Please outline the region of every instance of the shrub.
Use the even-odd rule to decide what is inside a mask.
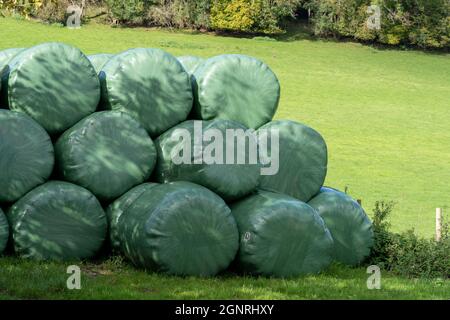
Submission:
[[[0,0],[0,11],[4,14],[20,15],[26,18],[33,16],[36,12],[42,5],[43,1],[39,0]]]
[[[147,14],[149,7],[153,2],[149,0],[105,0],[106,3],[109,9],[109,13],[111,18],[121,24],[141,24],[145,23]]]
[[[288,17],[292,17],[300,2],[299,0],[216,0],[212,6],[211,11],[211,25],[214,29],[244,32],[250,32],[272,34],[282,32],[282,21]]]
[[[319,36],[351,37],[358,40],[371,40],[393,45],[402,44],[410,44],[425,48],[441,48],[450,46],[450,1],[446,0],[380,0],[376,1],[368,0],[302,0],[302,7],[311,9],[314,14],[312,18],[314,33]],[[381,30],[368,30],[366,23],[369,16],[367,9],[372,3],[377,4],[381,11]]]
[[[442,237],[441,241],[437,242],[433,239],[426,239],[418,237],[413,230],[408,231],[400,234],[389,231],[390,226],[387,220],[391,213],[394,207],[394,202],[375,202],[373,226],[374,230],[375,241],[369,261],[370,264],[376,264],[381,268],[408,277],[419,277],[434,278],[439,277],[446,278],[450,277],[450,236],[448,224],[444,222]]]
[[[18,0],[14,1],[4,0],[0,0],[0,13],[14,15],[18,15],[27,18],[33,17],[52,24],[61,24],[65,23],[68,16],[66,12],[68,7],[71,5],[79,5],[81,8],[83,1],[85,4],[82,20],[86,23],[86,11],[96,11],[97,8],[101,8],[104,4],[104,0],[27,0]]]
[[[244,32],[277,33],[282,31],[283,22],[287,17],[293,16],[300,0],[200,0],[196,1],[190,0],[106,0],[110,13],[111,18],[122,24],[142,24],[175,28],[214,29]]]
[[[154,2],[153,5],[149,7],[148,18],[150,24],[158,26],[181,28],[192,28],[196,29],[209,28],[210,24],[209,22],[210,6],[211,0],[200,0],[196,1],[184,0],[160,0]]]
[[[61,0],[57,1],[53,0],[48,1],[42,1],[42,6],[35,12],[34,16],[41,20],[51,23],[65,23],[66,17],[66,11],[68,7],[71,3],[69,0]]]
[[[249,0],[218,0],[213,6],[211,12],[211,26],[216,29],[248,32],[253,31],[256,17],[257,6],[256,2]]]

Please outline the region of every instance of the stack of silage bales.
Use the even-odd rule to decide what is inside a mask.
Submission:
[[[59,43],[46,43],[27,49],[11,49],[0,52],[1,84],[1,106],[11,110],[0,110],[0,202],[6,214],[0,208],[0,254],[5,248],[8,237],[15,254],[28,258],[70,260],[94,257],[107,238],[113,251],[121,253],[137,266],[170,274],[210,276],[229,268],[245,273],[284,277],[319,272],[335,260],[352,265],[360,263],[369,253],[373,239],[371,223],[363,209],[346,194],[323,186],[327,170],[327,147],[321,135],[312,128],[293,121],[272,121],[280,99],[280,85],[276,76],[264,62],[244,55],[223,55],[204,60],[193,56],[175,57],[159,49],[131,49],[115,55],[105,54],[86,56],[74,47]],[[252,150],[246,148],[241,162],[204,161],[197,152],[185,153],[186,146],[208,150],[210,141],[215,141],[214,159],[234,159],[239,151],[233,140],[223,139],[229,130],[249,133],[252,128],[256,134],[246,136],[248,144],[261,148],[263,140],[270,154],[279,153],[278,170],[271,175],[260,174],[269,165],[260,159],[251,163]],[[187,162],[175,163],[173,156],[181,151]],[[278,131],[277,148],[272,148],[272,130]],[[197,141],[196,130],[210,134]],[[188,139],[180,139],[180,129],[187,133]]]

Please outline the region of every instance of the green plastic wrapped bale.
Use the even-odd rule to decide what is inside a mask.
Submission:
[[[54,152],[52,143],[50,137],[43,128],[28,116],[22,113],[5,110],[0,110],[0,202],[12,202],[17,200],[33,188],[43,183],[48,179],[52,172],[54,164]]]
[[[154,167],[156,159],[156,151],[152,140],[139,122],[126,113],[114,111],[104,111],[95,113],[87,117],[68,130],[60,137],[55,145],[56,158],[58,169],[64,180],[75,183],[88,189],[101,200],[112,200],[123,194],[134,186],[143,182],[149,178]]]
[[[257,193],[231,205],[232,213],[236,220],[240,235],[240,247],[235,263],[239,270],[251,274],[281,277],[289,277],[319,272],[328,266],[332,260],[333,240],[323,221],[316,211],[305,203],[286,195],[260,190]]]
[[[280,96],[280,87],[278,79],[266,64],[254,58],[242,55],[221,55],[207,60],[194,70],[195,85],[194,96],[195,94],[194,115],[200,119],[207,120],[218,118],[238,121],[248,127],[255,129],[272,120],[277,108]]]
[[[205,59],[194,56],[180,56],[182,57],[177,57],[177,58],[181,63],[185,69],[189,74],[193,74],[196,68],[205,61]]]
[[[5,215],[0,207],[0,255],[2,254],[5,249],[6,248],[9,236],[9,225]]]
[[[324,182],[327,171],[327,147],[325,142],[321,135],[313,129],[297,122],[285,120],[273,121],[265,125],[258,130],[259,137],[259,141],[267,141],[269,153],[276,144],[272,142],[272,137],[276,137],[276,132],[278,132],[279,138],[279,169],[277,173],[273,175],[262,175],[260,181],[260,188],[271,191],[287,194],[305,202],[309,201],[314,195],[318,193]]]
[[[160,49],[148,49],[140,48],[126,51],[111,58],[103,67],[100,76],[102,87],[102,99],[104,108],[126,112],[139,120],[152,137],[157,136],[180,122],[185,120],[192,109],[193,99],[190,77],[181,64],[176,58]]]
[[[23,48],[12,48],[1,51],[0,52],[0,75],[1,73],[6,66],[7,68],[8,63],[13,57],[25,49]]]
[[[95,55],[91,55],[87,56],[90,61],[94,67],[97,73],[101,73],[100,72],[105,64],[109,61],[110,58],[114,56],[113,54],[93,54]]]
[[[91,192],[83,188],[67,182],[51,181],[32,190],[12,206],[7,215],[11,228],[14,251],[21,257],[43,260],[70,260],[91,258],[99,251],[106,236],[107,225],[106,216],[99,202]]]
[[[112,248],[117,251],[120,251],[120,238],[118,232],[118,228],[119,220],[124,212],[131,206],[136,199],[138,199],[143,193],[159,184],[153,183],[143,183],[133,188],[124,194],[109,205],[106,211],[108,222],[109,232],[109,236]]]
[[[257,188],[261,166],[257,159],[251,163],[250,152],[256,155],[257,145],[256,134],[247,141],[245,150],[238,149],[237,139],[226,139],[226,130],[239,130],[243,133],[248,129],[234,121],[217,119],[209,121],[188,120],[170,129],[155,140],[158,157],[157,165],[155,169],[155,176],[160,183],[183,180],[193,182],[208,188],[228,201],[234,200],[244,196]],[[227,164],[227,150],[233,150],[234,157],[238,158],[238,150],[244,160],[242,165],[235,161],[231,164]],[[203,152],[199,153],[194,149],[201,145]],[[201,138],[203,142],[195,143],[196,136]],[[255,150],[251,151],[251,144]]]
[[[136,265],[152,271],[157,271],[177,275],[212,276],[227,268],[234,258],[238,248],[238,231],[230,210],[221,198],[206,188],[189,182],[175,182],[155,186],[141,194],[123,214],[119,220],[118,229],[122,250],[129,259]]]
[[[77,48],[61,43],[45,43],[40,45],[24,50],[12,58],[9,63],[9,72],[4,74],[3,81],[3,92],[6,89],[8,105],[11,110],[23,112],[29,115],[41,125],[51,134],[59,134],[83,118],[96,110],[100,97],[100,86],[97,73],[87,57]]]
[[[369,255],[374,242],[372,224],[364,210],[359,204],[346,194],[336,190],[328,188],[321,188],[321,192],[307,203],[315,208],[323,219],[334,240],[334,259],[342,263],[349,265],[356,265],[360,263]]]
[[[7,100],[6,93],[2,92],[1,87],[2,89],[2,83],[1,78],[3,77],[3,73],[7,73],[9,69],[8,68],[8,62],[17,54],[23,50],[25,49],[21,48],[10,48],[12,49],[8,49],[1,51],[0,52],[0,108],[7,108]]]

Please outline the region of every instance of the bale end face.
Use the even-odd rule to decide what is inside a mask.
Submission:
[[[320,272],[331,263],[333,241],[329,232],[322,220],[315,210],[308,205],[289,196],[260,190],[257,193],[235,203],[231,207],[233,215],[236,219],[240,235],[240,247],[235,264],[241,271],[260,275],[282,277],[291,277],[304,274]]]
[[[142,194],[128,209],[123,215],[119,222],[118,228],[122,248],[128,258],[136,265],[152,270],[161,271],[169,274],[182,275],[212,276],[227,268],[235,256],[238,246],[238,231],[234,220],[228,208],[222,199],[204,187],[187,182],[174,182],[156,186]]]
[[[8,105],[10,109],[28,114],[51,134],[59,134],[70,127],[83,118],[96,110],[100,97],[100,83],[96,71],[86,56],[78,49],[72,46],[61,43],[44,43],[21,51],[10,60],[8,74],[4,76],[4,85],[3,92],[7,93]]]
[[[17,200],[35,187],[43,183],[48,179],[52,172],[54,164],[54,149],[50,137],[41,126],[28,116],[22,113],[5,110],[0,110],[0,202],[12,202]]]
[[[30,258],[38,260],[61,260],[66,261],[92,258],[101,247],[106,236],[107,223],[105,214],[99,202],[88,190],[70,183],[57,181],[50,181],[34,189],[22,198],[11,207],[7,215],[11,226],[14,251],[21,257]]]
[[[105,111],[92,114],[68,130],[59,138],[55,146],[56,157],[59,171],[65,180],[75,183],[88,189],[101,200],[111,200],[118,197],[133,187],[143,182],[149,178],[154,167],[156,159],[156,152],[153,142],[143,127],[137,121],[127,114],[115,111]]]
[[[371,221],[361,206],[349,196],[337,190],[322,187],[320,193],[307,203],[315,208],[324,221],[334,240],[334,259],[342,263],[349,265],[357,265],[363,261],[369,255],[374,242],[374,235]]]
[[[321,135],[315,130],[298,122],[286,120],[277,120],[268,123],[257,130],[263,141],[267,139],[267,144],[270,154],[272,154],[272,145],[277,145],[272,143],[273,132],[278,132],[279,166],[278,172],[273,175],[265,175],[261,177],[259,187],[266,190],[283,193],[289,195],[302,201],[309,201],[314,195],[318,193],[324,182],[326,176],[328,159],[326,143]]]
[[[194,80],[194,114],[204,120],[221,119],[238,121],[247,127],[255,129],[272,120],[277,109],[280,96],[280,85],[276,76],[267,65],[257,59],[248,56],[233,54],[226,54],[207,59],[195,69],[193,76]]]

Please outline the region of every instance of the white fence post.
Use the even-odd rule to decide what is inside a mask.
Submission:
[[[436,208],[436,236],[436,241],[440,241],[441,239],[442,220],[442,209],[440,208]]]

